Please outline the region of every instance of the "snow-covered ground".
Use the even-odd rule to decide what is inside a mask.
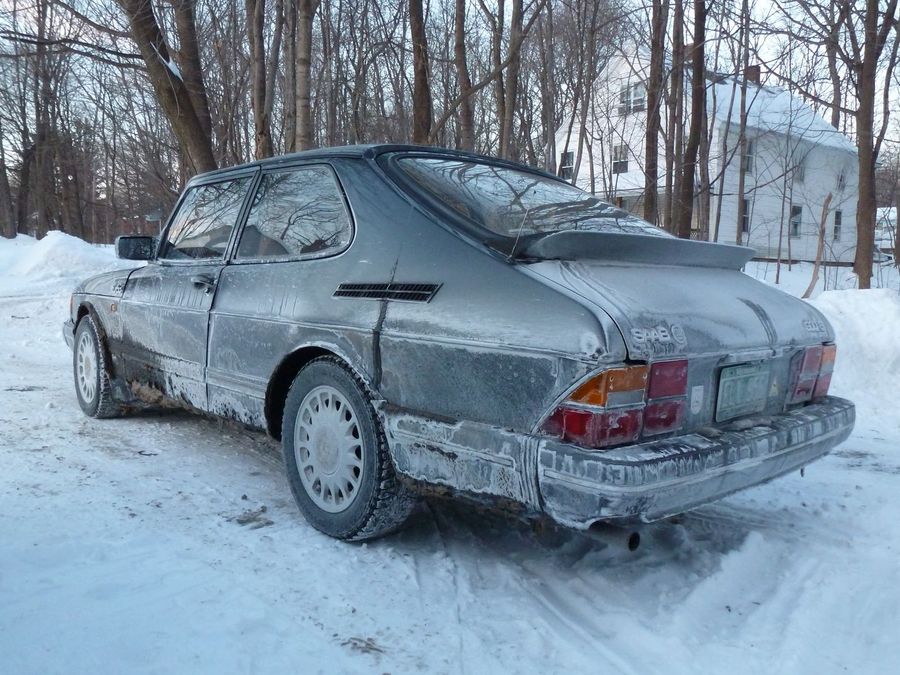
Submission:
[[[534,533],[525,525],[460,505],[433,502],[401,534],[363,547],[338,543],[319,534],[302,520],[292,502],[273,444],[227,424],[176,412],[105,421],[86,419],[76,405],[70,374],[71,356],[60,335],[70,289],[79,279],[116,264],[111,251],[54,233],[39,242],[23,237],[0,245],[0,673],[238,673],[389,672],[856,673],[897,672],[900,652],[900,428],[896,383],[900,377],[900,300],[896,290],[825,292],[813,300],[832,320],[839,335],[839,361],[832,392],[855,399],[859,406],[859,424],[851,440],[801,475],[792,475],[648,530],[636,554],[612,551],[575,533]],[[796,267],[784,277],[787,290],[800,294],[808,283],[809,269]],[[774,279],[774,270],[753,263],[749,272]]]

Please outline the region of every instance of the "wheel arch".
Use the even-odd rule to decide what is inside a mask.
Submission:
[[[330,344],[310,344],[297,348],[285,356],[279,363],[269,379],[265,395],[264,410],[266,430],[270,436],[277,440],[281,440],[281,432],[284,408],[288,392],[298,373],[309,363],[317,358],[330,356],[337,359],[365,382],[371,389],[371,381],[341,350]]]
[[[86,316],[90,316],[100,339],[100,347],[103,351],[104,360],[104,367],[109,377],[114,377],[112,366],[113,362],[106,331],[102,321],[98,313],[91,302],[87,300],[82,300],[78,306],[75,317],[74,325],[76,332],[80,323]]]

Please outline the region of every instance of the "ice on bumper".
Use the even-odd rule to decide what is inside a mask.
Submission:
[[[574,446],[554,441],[543,442],[539,455],[538,481],[545,511],[558,522],[582,529],[601,519],[634,518],[651,521],[679,513],[800,468],[824,455],[850,435],[855,421],[855,408],[850,401],[833,397],[781,415],[736,422],[721,429],[711,429],[669,439],[599,452],[587,452]]]

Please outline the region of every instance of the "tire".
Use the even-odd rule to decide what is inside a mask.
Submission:
[[[372,396],[363,382],[335,357],[321,357],[308,363],[296,377],[286,397],[282,428],[282,443],[286,472],[294,498],[301,512],[313,527],[334,538],[351,541],[365,541],[389,534],[402,526],[416,506],[415,496],[397,479],[383,430],[372,405]]]
[[[90,315],[86,315],[79,321],[75,333],[73,348],[73,371],[76,395],[79,405],[85,414],[94,418],[109,418],[121,415],[121,408],[114,398],[106,365],[106,351],[96,323]]]

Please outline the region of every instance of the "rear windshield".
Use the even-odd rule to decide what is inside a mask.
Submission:
[[[477,225],[500,237],[515,238],[572,230],[668,236],[663,230],[599,199],[570,184],[537,174],[470,160],[430,157],[404,157],[397,161],[404,174],[434,198]]]

